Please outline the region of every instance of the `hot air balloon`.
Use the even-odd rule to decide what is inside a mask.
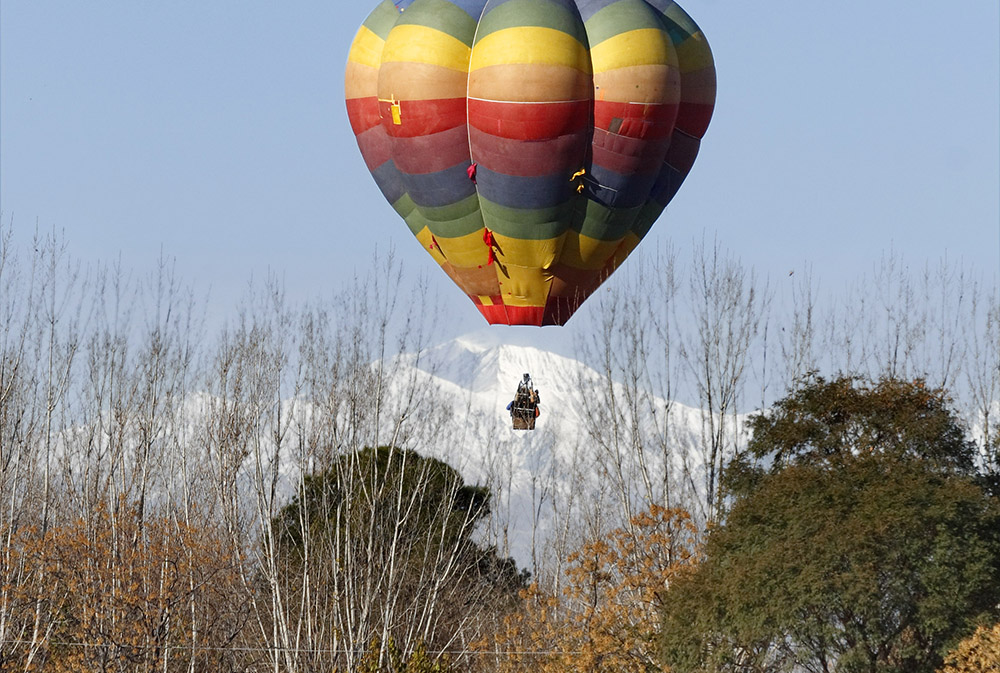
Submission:
[[[347,110],[361,153],[380,190],[420,243],[492,324],[562,325],[636,247],[675,194],[691,168],[713,112],[716,83],[712,52],[695,22],[670,0],[383,0],[359,29],[349,54],[345,80]]]

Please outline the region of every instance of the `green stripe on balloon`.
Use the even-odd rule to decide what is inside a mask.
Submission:
[[[474,194],[459,202],[445,206],[435,207],[421,207],[420,209],[427,222],[428,227],[434,235],[444,238],[456,238],[476,232],[484,226],[478,196]]]
[[[476,21],[460,8],[445,0],[422,0],[413,4],[406,12],[399,15],[396,25],[419,25],[437,30],[452,36],[471,48],[473,38],[476,32]]]
[[[362,25],[377,35],[383,40],[387,39],[389,33],[399,17],[399,12],[391,0],[383,0],[369,16]]]
[[[546,240],[554,238],[564,233],[575,212],[582,211],[582,198],[579,209],[572,201],[554,207],[534,209],[511,208],[489,201],[480,195],[480,202],[484,218],[490,222],[494,230],[501,235],[524,240]]]
[[[412,234],[416,235],[422,230],[423,226],[422,218],[416,208],[416,205],[408,194],[405,194],[392,204],[391,204],[396,213],[405,221]]]
[[[623,33],[638,29],[656,29],[663,30],[663,26],[656,12],[644,0],[620,0],[595,13],[585,24],[587,34],[591,48],[610,38]]]
[[[668,21],[668,30],[671,34],[672,38],[676,35],[679,39],[674,39],[675,44],[682,42],[692,36],[700,33],[700,29],[690,16],[676,2],[670,2],[668,6],[661,11],[663,15]],[[655,6],[659,3],[650,3]]]
[[[630,208],[618,208],[612,209],[589,199],[586,203],[586,210],[583,218],[577,218],[572,229],[583,235],[600,241],[616,241],[624,237],[631,229],[642,208],[641,206]]]
[[[485,13],[480,22],[476,42],[493,33],[501,30],[528,26],[548,28],[558,30],[574,37],[583,45],[587,45],[586,32],[578,15],[555,3],[544,0],[509,0],[496,6],[488,5]]]

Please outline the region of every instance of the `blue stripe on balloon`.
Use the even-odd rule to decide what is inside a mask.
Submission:
[[[620,0],[577,0],[576,4],[581,17],[584,22],[588,21],[595,14],[609,5],[613,4]]]
[[[590,177],[585,179],[586,191],[589,198],[610,208],[629,208],[641,205],[647,201],[653,189],[657,179],[657,173],[635,173],[624,175],[595,164],[591,169]]]
[[[449,205],[460,201],[475,193],[475,185],[468,177],[466,173],[468,162],[464,162],[435,173],[414,175],[402,174],[402,179],[410,196],[417,205],[428,207],[437,207]]]
[[[486,0],[449,0],[451,4],[457,6],[468,14],[478,22],[483,13],[484,8],[486,4]]]
[[[484,198],[499,205],[512,208],[531,209],[551,208],[567,202],[575,193],[574,183],[570,182],[564,173],[546,176],[512,176],[492,171],[479,165],[477,176],[479,191]]]
[[[372,175],[377,185],[389,203],[393,204],[407,192],[406,188],[403,182],[403,174],[398,170],[393,161],[390,160],[385,162],[371,172]]]
[[[562,7],[574,13],[577,13],[577,3],[573,0],[543,0],[545,3]],[[489,0],[488,5],[489,12],[496,8],[514,0]]]
[[[679,189],[687,174],[679,171],[668,165],[665,164],[659,175],[653,188],[651,199],[664,206],[670,202]]]

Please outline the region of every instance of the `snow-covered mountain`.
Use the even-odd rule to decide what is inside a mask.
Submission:
[[[390,443],[443,460],[461,472],[466,481],[490,487],[493,513],[485,538],[532,571],[574,546],[597,526],[620,525],[623,499],[638,509],[663,501],[663,476],[669,469],[675,486],[696,494],[701,480],[699,450],[704,414],[641,390],[634,408],[623,403],[630,397],[618,383],[610,391],[605,375],[568,356],[533,346],[508,342],[502,330],[463,336],[417,353],[403,353],[387,360],[351,367],[328,388],[330,401],[303,395],[281,398],[276,407],[268,395],[252,399],[233,390],[190,393],[163,418],[150,478],[150,501],[177,502],[191,498],[208,506],[234,498],[250,529],[260,526],[296,495],[305,474],[322,471],[333,452]],[[66,483],[84,483],[86,474],[112,470],[136,472],[139,440],[135,427],[126,428],[121,464],[95,461],[87,439],[94,432],[86,424],[64,433],[60,454]],[[507,408],[524,373],[529,373],[541,395],[540,414],[534,431],[514,431]],[[379,393],[358,390],[376,380]],[[368,406],[378,404],[378,415]]]
[[[539,424],[578,426],[580,418],[579,399],[579,379],[598,379],[597,373],[576,360],[534,347],[485,342],[475,336],[465,336],[442,344],[430,350],[417,366],[445,389],[471,396],[478,411],[506,416],[505,407],[512,397],[524,373],[529,373],[543,397],[543,410],[559,411],[539,419]]]
[[[661,477],[667,461],[678,472],[699,464],[696,448],[703,418],[700,411],[668,402],[645,390],[635,430],[630,419],[621,419],[618,435],[612,431],[607,386],[602,375],[578,360],[532,346],[508,344],[490,334],[476,333],[446,342],[416,357],[410,354],[399,357],[400,379],[408,378],[406,369],[439,391],[456,410],[452,427],[462,451],[454,454],[448,441],[429,451],[462,471],[467,480],[490,485],[494,498],[498,543],[528,568],[538,562],[538,549],[567,525],[569,519],[596,505],[595,498],[615,498],[600,466],[617,457],[626,476],[640,482],[637,449],[641,434],[648,453],[644,455],[648,474]],[[529,373],[541,396],[541,413],[534,431],[513,431],[507,407],[524,373]],[[632,483],[628,496],[638,504],[645,505],[642,484]],[[657,443],[669,445],[670,459],[661,451],[650,452],[649,445]],[[609,418],[595,418],[595,409]],[[608,437],[599,440],[602,426]],[[670,424],[664,422],[668,405]]]

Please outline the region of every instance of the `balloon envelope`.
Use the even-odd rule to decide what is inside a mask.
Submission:
[[[562,325],[639,243],[679,188],[691,168],[714,108],[716,81],[711,50],[696,24],[673,0],[384,0],[360,27],[349,54],[345,82],[349,118],[363,157],[383,194],[421,244],[492,324]]]

